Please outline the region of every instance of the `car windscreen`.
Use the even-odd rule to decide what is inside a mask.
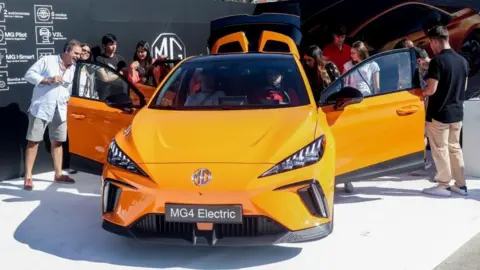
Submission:
[[[301,106],[309,104],[310,102],[304,82],[296,63],[292,57],[249,57],[245,56],[226,59],[213,59],[214,57],[203,60],[186,61],[174,70],[152,101],[150,108],[161,109],[196,110],[245,109],[259,109]]]

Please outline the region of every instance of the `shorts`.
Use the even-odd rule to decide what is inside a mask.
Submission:
[[[35,117],[29,113],[28,115],[29,121],[28,129],[26,138],[28,141],[37,142],[43,141],[45,131],[48,125],[49,133],[49,137],[51,141],[65,142],[67,138],[67,122],[65,121],[62,122],[57,111],[55,114],[51,122],[48,122],[42,119]]]

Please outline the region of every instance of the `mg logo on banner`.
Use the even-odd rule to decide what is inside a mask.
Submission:
[[[182,59],[186,58],[186,48],[182,40],[174,33],[162,33],[156,38],[151,47],[151,52],[152,58],[156,58],[163,55],[167,56],[170,59]]]

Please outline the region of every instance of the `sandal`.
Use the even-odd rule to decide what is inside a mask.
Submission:
[[[29,191],[33,189],[33,187],[32,178],[27,178],[29,179],[25,179],[24,184],[24,188],[25,190],[29,190]]]
[[[55,177],[54,182],[61,183],[66,183],[71,184],[75,183],[75,180],[66,175],[63,175],[59,177]]]

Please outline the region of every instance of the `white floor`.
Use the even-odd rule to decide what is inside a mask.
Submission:
[[[423,196],[419,190],[432,184],[420,177],[407,176],[378,179],[374,182],[356,183],[356,193],[352,195],[339,194],[336,205],[335,231],[331,236],[319,241],[305,244],[258,248],[199,248],[158,246],[154,244],[135,242],[103,231],[101,224],[99,192],[99,178],[81,173],[73,176],[78,180],[76,185],[51,184],[52,173],[35,176],[35,191],[22,191],[22,180],[0,182],[0,269],[10,270],[25,269],[160,269],[364,269],[432,269],[473,236],[480,231],[480,180],[469,180],[470,196],[466,198],[456,196],[446,199],[440,199]]]

